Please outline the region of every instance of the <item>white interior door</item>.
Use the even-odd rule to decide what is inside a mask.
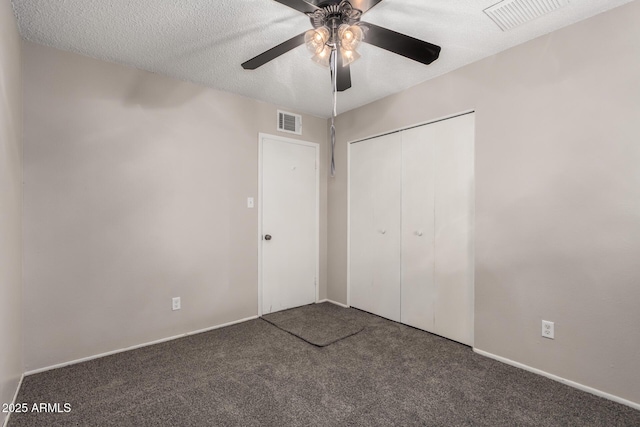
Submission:
[[[350,305],[395,321],[400,321],[400,304],[401,204],[401,140],[399,132],[359,143],[351,144],[350,151]]]
[[[402,273],[401,296],[401,322],[434,333],[434,325],[436,290],[434,279],[434,244],[435,214],[434,210],[435,188],[435,142],[433,126],[425,125],[401,132],[402,140]]]
[[[435,149],[435,280],[437,293],[435,303],[435,333],[468,345],[473,345],[473,305],[474,285],[473,246],[474,148],[474,113],[461,116],[428,125],[431,129],[436,140]]]
[[[316,301],[318,255],[318,175],[317,171],[318,145],[284,138],[261,135],[261,198],[261,238],[260,243],[261,265],[261,314],[265,314],[312,303]]]

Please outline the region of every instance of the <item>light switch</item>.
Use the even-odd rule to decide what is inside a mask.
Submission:
[[[254,198],[252,197],[248,197],[247,200],[247,207],[250,208],[254,208]]]

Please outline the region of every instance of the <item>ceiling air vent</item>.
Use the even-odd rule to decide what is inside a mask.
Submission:
[[[277,129],[283,132],[294,133],[300,135],[302,134],[302,119],[301,115],[294,114],[278,110],[278,120]]]
[[[499,26],[501,30],[506,31],[516,27],[534,19],[558,9],[568,4],[568,0],[504,0],[484,10],[485,13]]]

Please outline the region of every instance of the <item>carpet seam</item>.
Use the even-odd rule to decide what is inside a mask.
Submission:
[[[329,342],[323,345],[314,343],[314,342],[308,340],[301,336],[283,328],[279,326],[275,323],[263,317],[259,318],[263,320],[277,328],[294,336],[316,347],[321,348],[326,347],[339,341],[343,340],[359,333],[365,328],[363,326],[358,330],[350,334]]]

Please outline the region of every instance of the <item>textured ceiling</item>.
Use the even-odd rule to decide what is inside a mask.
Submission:
[[[329,71],[312,62],[305,47],[301,46],[254,71],[242,70],[240,63],[312,27],[306,16],[272,0],[63,0],[12,0],[22,36],[30,41],[166,75],[276,104],[294,112],[302,112],[324,117],[330,116],[332,103]],[[427,66],[366,44],[357,49],[363,57],[351,66],[352,88],[338,95],[338,112],[343,112],[374,101],[465,65],[625,3],[632,0],[571,0],[567,6],[504,33],[483,11],[498,0],[384,0],[363,16],[363,20],[442,46],[441,58]]]

